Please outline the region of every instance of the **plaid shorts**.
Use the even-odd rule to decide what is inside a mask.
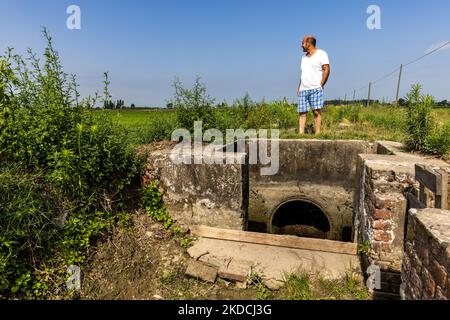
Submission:
[[[300,96],[298,98],[298,112],[301,113],[306,113],[308,112],[310,107],[313,110],[319,110],[323,108],[324,104],[324,93],[323,88],[319,88],[315,89],[307,90],[300,92]]]

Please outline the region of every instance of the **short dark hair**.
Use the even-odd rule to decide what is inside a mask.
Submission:
[[[311,44],[315,47],[317,42],[316,38],[313,36],[308,36],[306,39],[307,42]]]

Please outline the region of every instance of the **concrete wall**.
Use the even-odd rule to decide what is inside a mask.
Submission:
[[[352,229],[353,223],[353,196],[357,183],[356,172],[358,153],[372,153],[376,151],[376,144],[362,141],[334,141],[312,140],[280,140],[279,148],[280,160],[280,166],[278,174],[271,176],[261,176],[261,165],[249,165],[250,182],[249,220],[269,225],[272,218],[278,207],[285,202],[296,200],[307,200],[315,204],[324,211],[328,218],[331,228],[328,239],[337,240],[342,240],[344,228]]]
[[[246,164],[217,165],[197,164],[174,164],[169,156],[171,149],[167,149],[149,153],[147,164],[146,181],[158,180],[165,203],[170,215],[179,223],[186,226],[203,225],[214,227],[245,230],[247,221],[248,193],[248,173]]]
[[[297,182],[330,185],[337,185],[349,188],[354,188],[356,181],[356,164],[358,154],[369,153],[375,153],[377,148],[376,144],[362,141],[346,141],[316,140],[279,140],[280,167],[279,171],[276,175],[270,176],[265,176],[261,175],[260,170],[262,166],[259,164],[249,166],[250,182],[254,185],[293,181]]]
[[[403,261],[401,295],[402,299],[412,300],[425,299],[433,299],[446,300],[450,299],[450,211],[435,209],[427,209],[419,210],[411,209],[408,220],[407,236],[405,246],[405,255]]]

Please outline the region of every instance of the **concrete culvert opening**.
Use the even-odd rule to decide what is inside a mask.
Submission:
[[[316,205],[310,202],[303,200],[296,200],[287,202],[279,206],[273,214],[271,223],[269,226],[269,232],[274,234],[287,235],[292,235],[300,237],[323,239],[328,239],[330,234],[330,224],[325,212]]]

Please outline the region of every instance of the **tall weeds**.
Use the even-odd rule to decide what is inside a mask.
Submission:
[[[124,204],[124,191],[133,181],[139,170],[139,160],[128,143],[124,130],[103,113],[89,112],[95,102],[89,98],[81,101],[75,76],[65,74],[58,53],[54,48],[50,34],[44,28],[43,33],[47,45],[42,58],[29,49],[26,59],[9,49],[0,59],[0,183],[2,187],[0,201],[0,297],[34,297],[44,295],[39,289],[48,287],[39,275],[50,265],[61,265],[85,261],[90,242],[98,236]]]

